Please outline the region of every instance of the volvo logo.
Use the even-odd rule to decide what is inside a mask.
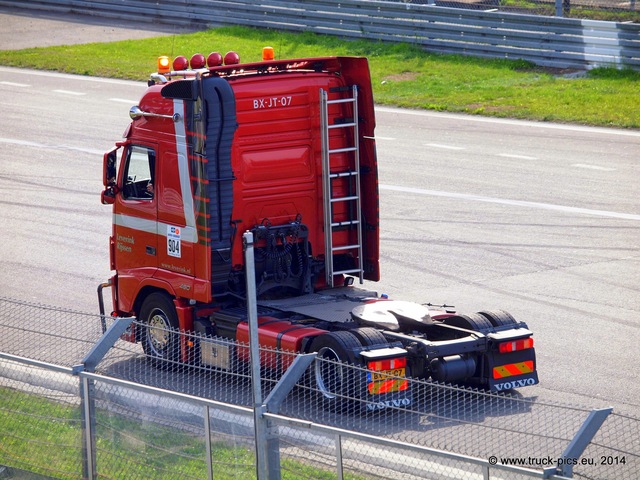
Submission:
[[[526,379],[516,380],[499,384],[495,384],[494,386],[497,391],[507,390],[536,384],[536,382],[533,378]]]
[[[373,403],[366,403],[367,410],[381,410],[390,407],[398,407],[407,406],[411,405],[412,401],[410,398],[404,398],[402,399],[397,399],[384,401]]]

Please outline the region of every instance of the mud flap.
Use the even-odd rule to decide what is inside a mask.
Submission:
[[[484,356],[485,362],[483,374],[488,381],[488,387],[493,392],[499,392],[534,385],[539,383],[536,367],[535,353],[534,349],[528,349],[516,352],[508,353],[493,352]]]
[[[367,385],[367,394],[363,404],[363,411],[376,411],[389,409],[408,408],[414,403],[411,388],[411,383],[407,375],[407,355],[406,350],[396,347],[389,347],[360,352],[367,369],[366,379]]]

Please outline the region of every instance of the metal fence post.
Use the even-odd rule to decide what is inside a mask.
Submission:
[[[555,3],[555,13],[556,17],[560,17],[562,18],[570,14],[571,10],[571,0],[556,0]]]
[[[208,479],[212,480],[213,478],[212,451],[211,438],[210,415],[209,406],[205,404],[204,409],[204,426],[206,438],[205,444],[206,446],[207,461]]]
[[[117,318],[115,322],[107,329],[96,343],[85,356],[82,361],[85,371],[94,372],[98,364],[115,344],[116,342],[131,324],[135,317],[130,317],[128,318]]]
[[[563,17],[563,4],[564,0],[555,0],[555,16],[558,17]]]
[[[342,444],[342,439],[340,434],[336,434],[336,446],[335,444],[336,451],[336,460],[337,476],[337,480],[343,480],[343,467]]]
[[[279,413],[282,403],[291,390],[296,386],[297,382],[301,379],[311,363],[316,357],[316,353],[299,354],[287,369],[284,374],[272,389],[263,404],[264,412],[273,413]],[[280,466],[280,447],[279,436],[271,421],[267,419],[265,443],[265,455],[268,465],[268,479],[278,479],[281,477]]]
[[[589,415],[561,456],[558,462],[562,461],[562,465],[558,465],[556,470],[561,476],[572,478],[573,474],[573,463],[571,460],[580,458],[584,451],[591,441],[608,416],[614,408],[610,407],[608,408],[592,410]]]
[[[484,464],[483,466],[482,464],[482,470],[483,480],[490,480],[490,468],[488,464]]]
[[[243,244],[245,252],[246,292],[247,313],[248,315],[251,367],[254,407],[254,423],[256,448],[256,471],[258,480],[278,480],[280,476],[279,447],[279,440],[277,436],[272,434],[269,420],[264,415],[266,408],[263,402],[261,384],[261,367],[258,328],[257,299],[255,277],[254,240],[252,232],[248,231],[243,234]]]
[[[318,354],[314,352],[306,354],[298,354],[294,360],[284,373],[283,375],[273,388],[265,400],[264,405],[269,413],[280,413],[280,408],[282,403],[286,397],[296,385],[303,376]]]
[[[93,381],[81,375],[80,380],[81,416],[82,440],[82,460],[83,478],[92,480],[97,477],[96,466],[95,417],[95,410],[93,390]]]
[[[74,366],[74,373],[80,375],[80,394],[82,410],[81,417],[83,442],[83,479],[93,479],[97,477],[96,446],[95,389],[95,381],[82,375],[82,372],[94,372],[97,365],[129,326],[134,318],[120,318],[104,331],[102,336],[84,357],[81,365]],[[105,319],[102,315],[101,320],[104,326]]]

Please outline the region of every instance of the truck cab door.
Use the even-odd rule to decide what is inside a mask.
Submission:
[[[114,200],[113,237],[113,265],[118,274],[118,295],[120,306],[128,310],[127,305],[132,305],[140,285],[146,278],[153,276],[158,266],[157,255],[158,240],[157,227],[157,201],[155,193],[156,154],[157,149],[151,145],[129,144],[125,146],[118,176],[118,192]]]

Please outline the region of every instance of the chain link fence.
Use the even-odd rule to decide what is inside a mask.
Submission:
[[[256,427],[250,370],[241,360],[250,346],[227,339],[180,333],[182,341],[197,347],[193,365],[147,358],[139,345],[117,339],[91,375],[80,367],[87,353],[103,338],[100,317],[0,298],[0,353],[0,408],[0,465],[57,478],[86,478],[87,458],[95,458],[96,473],[107,478],[208,478],[213,468],[216,478],[246,478],[256,474]],[[285,368],[295,369],[296,354],[261,347],[260,354],[270,368],[262,370],[261,387],[266,408],[268,454],[284,478],[335,478],[336,471],[348,478],[484,478],[537,478],[530,473],[563,467],[563,475],[587,479],[635,479],[640,465],[640,419],[613,412],[578,457],[573,459],[568,449],[593,412],[590,408],[540,402],[514,392],[498,394],[410,379],[411,403],[364,401],[357,387],[369,373],[364,369],[323,359],[314,359],[298,378],[283,390]],[[232,351],[231,363],[197,365],[207,345]],[[321,372],[331,372],[330,380],[319,385],[315,377]],[[87,446],[87,428],[94,442]],[[134,329],[146,328],[134,322]]]
[[[79,384],[77,378],[71,375],[71,369],[38,368],[29,364],[8,361],[0,358],[0,478],[13,478],[13,471],[28,471],[36,478],[82,478],[81,455],[82,429],[79,405]]]
[[[52,372],[49,366],[0,358],[1,439],[0,450],[0,478],[112,478],[147,479],[256,478],[255,427],[251,410],[85,373],[79,374],[86,387],[78,388],[78,377],[69,369]],[[483,462],[443,452],[434,451],[286,417],[270,415],[270,438],[277,440],[278,475],[268,475],[263,478],[313,479],[334,478],[359,479],[484,478],[516,479],[541,478],[540,474],[522,468],[497,466],[490,470]],[[49,384],[45,389],[32,384],[18,384],[7,377],[27,374],[31,382]],[[75,392],[54,393],[52,381],[58,382],[58,389],[75,388]],[[94,441],[87,443],[89,433]],[[82,414],[90,409],[91,415]]]

